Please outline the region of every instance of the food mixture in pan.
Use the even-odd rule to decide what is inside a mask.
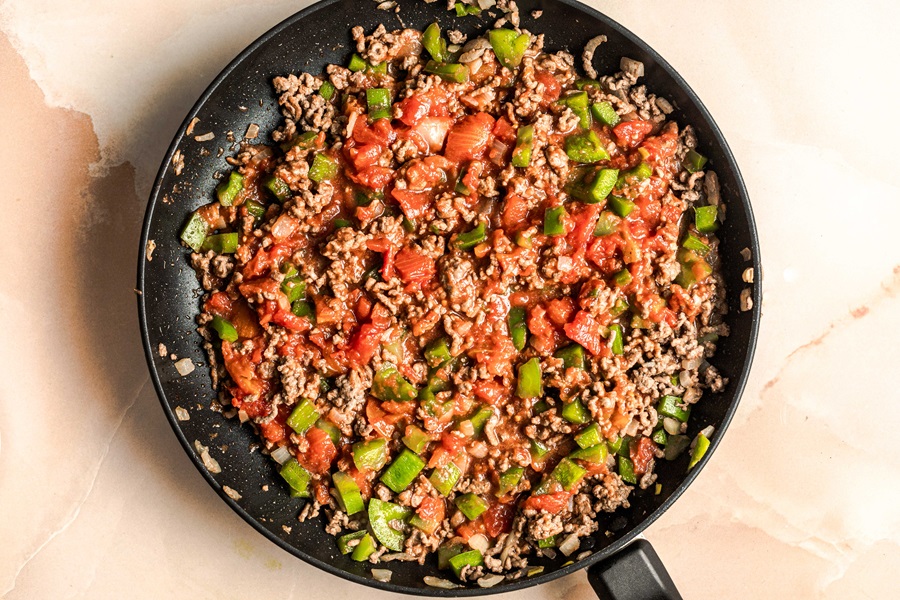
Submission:
[[[356,51],[345,65],[328,65],[325,75],[293,74],[273,80],[284,121],[271,135],[272,145],[244,142],[216,191],[217,200],[193,213],[181,234],[205,290],[200,321],[222,407],[254,426],[292,495],[307,498],[300,520],[323,514],[339,550],[357,561],[436,560],[459,580],[487,585],[540,571],[528,559],[548,555],[582,556],[584,537],[609,526],[606,514],[628,506],[630,495],[660,493],[654,471],[660,461],[681,459],[681,469],[695,465],[708,447],[710,432],[689,424],[690,409],[706,391],[719,392],[726,382],[707,361],[727,327],[715,232],[724,215],[715,174],[707,169],[690,126],[672,121],[673,106],[639,84],[644,65],[623,57],[620,72],[597,77],[590,57],[603,38],[592,40],[583,57],[588,78],[579,75],[572,54],[544,52],[542,36],[520,29],[516,18],[474,40],[431,24],[425,31],[353,28]]]

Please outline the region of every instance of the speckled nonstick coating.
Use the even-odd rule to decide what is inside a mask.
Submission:
[[[663,492],[656,497],[651,490],[632,493],[630,508],[600,517],[600,528],[591,540],[584,540],[580,552],[591,547],[592,556],[567,567],[560,567],[568,558],[533,560],[547,569],[541,576],[502,583],[492,588],[436,589],[423,584],[423,576],[449,577],[432,560],[424,564],[393,562],[383,565],[394,572],[389,584],[372,579],[368,563],[359,564],[338,552],[334,538],[325,532],[321,519],[299,523],[296,518],[304,500],[290,498],[269,457],[247,450],[257,437],[251,429],[208,409],[214,395],[207,367],[201,366],[188,376],[180,378],[171,359],[158,356],[157,347],[163,342],[171,352],[205,366],[206,360],[195,324],[201,290],[188,261],[189,251],[179,244],[178,234],[190,211],[212,199],[213,173],[230,168],[216,152],[230,129],[239,140],[251,122],[260,125],[260,142],[281,120],[271,82],[274,76],[300,71],[321,72],[327,63],[345,64],[353,47],[349,28],[361,24],[368,32],[380,23],[399,27],[395,14],[377,10],[375,2],[356,0],[324,0],[290,17],[258,39],[221,72],[187,115],[164,159],[149,200],[140,245],[137,281],[141,334],[151,376],[165,412],[178,439],[205,479],[240,516],[275,544],[312,565],[355,582],[389,591],[438,596],[464,596],[509,591],[557,579],[618,552],[663,513],[682,493],[712,456],[735,411],[749,374],[760,320],[760,252],[749,199],[736,163],[717,124],[685,81],[649,46],[607,16],[571,0],[519,1],[523,26],[546,36],[547,50],[567,49],[578,57],[587,40],[601,33],[610,38],[598,51],[594,61],[599,74],[615,73],[622,55],[645,63],[645,82],[652,91],[673,101],[675,120],[695,127],[700,147],[719,177],[724,201],[728,204],[728,219],[719,232],[723,272],[728,291],[730,336],[721,340],[713,362],[730,381],[722,394],[708,394],[692,411],[691,434],[708,424],[717,427],[711,448],[699,466],[686,475],[687,455],[674,462],[661,461],[657,470]],[[400,1],[403,23],[421,29],[434,20],[470,34],[484,29],[493,21],[472,17],[457,20],[442,2],[427,4],[417,0]],[[741,313],[738,304],[743,269],[755,266],[754,309]],[[208,472],[193,447],[194,440],[201,440],[221,466],[219,475]],[[198,143],[184,133],[193,117],[201,118],[197,133],[213,130],[217,135],[215,142]],[[176,150],[184,155],[184,171],[177,177],[171,163]],[[146,242],[152,239],[157,243],[152,262],[145,259]],[[190,411],[190,421],[178,421],[174,410],[177,405]],[[237,502],[224,493],[223,485],[238,491],[242,497]],[[529,15],[533,9],[543,9],[543,16],[535,22]],[[739,251],[750,248],[752,261],[744,261]],[[202,145],[213,151],[207,156],[199,155]]]

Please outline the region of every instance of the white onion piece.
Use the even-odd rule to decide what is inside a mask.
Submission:
[[[663,425],[665,430],[667,434],[671,435],[675,435],[680,433],[681,425],[679,421],[673,418],[669,417],[665,417],[663,421]]]
[[[271,457],[279,464],[283,464],[288,461],[291,457],[291,453],[286,446],[280,446],[273,451],[272,450]]]
[[[492,575],[487,575],[478,579],[476,582],[480,587],[485,588],[489,588],[494,586],[503,581],[506,578],[502,575],[494,574]]]
[[[622,57],[620,60],[620,69],[636,78],[641,78],[644,74],[644,65],[642,62],[626,57]]]
[[[486,553],[489,547],[489,541],[487,537],[483,534],[475,534],[469,538],[468,544],[472,549],[480,551],[482,554]]]
[[[190,420],[190,416],[187,410],[179,406],[175,406],[175,412],[177,417],[179,421],[186,421]]]
[[[392,575],[392,571],[387,569],[377,569],[373,568],[371,571],[373,578],[379,581],[384,582],[390,582]]]
[[[492,148],[497,151],[493,156],[492,161],[499,166],[504,166],[505,155],[509,147],[508,145],[495,139],[492,143]]]
[[[444,144],[448,132],[452,123],[451,119],[447,117],[427,117],[420,120],[414,129],[428,145],[432,152],[440,152]]]
[[[178,372],[181,376],[185,376],[191,373],[196,369],[193,363],[190,358],[184,358],[175,362],[175,367]]]
[[[240,409],[237,414],[238,418],[241,423],[245,423],[249,420],[249,416],[244,409]]]
[[[444,589],[455,589],[461,587],[461,586],[448,580],[435,577],[431,576],[426,576],[422,579],[427,586]]]
[[[574,532],[564,539],[558,548],[560,552],[567,557],[574,553],[580,546],[580,542],[578,537]]]
[[[496,5],[496,0],[478,0],[478,4],[479,6],[482,10],[486,10]]]
[[[552,560],[556,558],[556,551],[552,548],[544,548],[539,551],[545,556]]]
[[[682,368],[688,370],[692,370],[697,369],[700,365],[702,361],[702,356],[692,359],[688,360],[686,359],[682,361]]]

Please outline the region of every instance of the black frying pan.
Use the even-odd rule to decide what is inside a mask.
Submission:
[[[208,408],[214,395],[194,319],[198,311],[199,285],[189,264],[187,251],[178,242],[179,231],[190,211],[210,201],[215,172],[227,170],[227,130],[240,139],[250,123],[258,124],[263,136],[281,120],[270,83],[274,76],[300,71],[321,72],[327,63],[345,64],[351,50],[350,27],[361,24],[369,32],[382,22],[390,28],[400,25],[394,13],[377,10],[375,2],[359,0],[324,0],[294,15],[261,37],[224,69],[190,111],[168,151],[152,191],[143,227],[138,270],[138,304],[143,342],[153,382],[174,432],[206,480],[241,517],[278,546],[317,567],[355,582],[395,592],[442,596],[466,596],[509,591],[546,582],[589,566],[589,580],[601,596],[619,599],[680,598],[647,541],[631,542],[681,495],[712,455],[736,409],[751,366],[760,316],[760,286],[758,280],[752,295],[754,309],[745,313],[738,309],[742,270],[752,265],[758,278],[761,272],[757,235],[747,194],[739,170],[718,126],[686,82],[650,47],[610,18],[572,0],[519,0],[523,27],[545,35],[548,50],[568,49],[578,58],[586,41],[600,33],[609,37],[594,59],[600,74],[617,72],[620,57],[627,56],[645,63],[645,81],[654,92],[673,101],[677,122],[695,126],[702,150],[719,177],[728,217],[720,232],[722,262],[728,291],[730,336],[722,339],[713,362],[730,381],[723,393],[709,394],[692,412],[690,435],[711,424],[717,428],[710,449],[700,465],[686,475],[687,457],[658,465],[662,494],[637,490],[631,497],[631,508],[602,516],[599,531],[581,544],[594,554],[566,567],[567,557],[535,560],[546,568],[541,576],[504,582],[492,588],[438,589],[424,585],[423,576],[447,577],[435,564],[387,563],[394,576],[388,584],[372,579],[369,563],[357,563],[339,553],[333,537],[325,532],[321,521],[296,522],[303,500],[290,498],[268,457],[250,450],[256,434]],[[442,0],[428,5],[420,0],[402,0],[400,16],[405,25],[422,29],[435,19],[445,28],[458,28],[469,34],[485,29],[493,20],[471,17],[456,19]],[[180,358],[190,358],[199,367],[187,377],[179,377],[171,359],[158,356],[160,342]],[[194,448],[197,439],[221,465],[221,474],[207,470]],[[201,119],[193,134],[215,131],[216,141],[200,143],[184,133],[194,117]],[[172,159],[179,150],[185,159],[183,173],[175,175]],[[152,262],[145,258],[147,240],[156,241]],[[175,407],[189,410],[191,420],[179,421]],[[237,502],[223,491],[225,485],[242,496]],[[529,15],[536,8],[544,11],[537,22]],[[745,247],[753,253],[749,263],[740,254]],[[217,156],[218,146],[225,146],[225,154]]]

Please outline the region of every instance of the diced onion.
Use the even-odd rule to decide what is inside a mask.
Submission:
[[[506,578],[502,575],[496,574],[487,575],[478,579],[476,582],[480,587],[485,588],[489,588],[495,586],[501,582]]]
[[[496,5],[496,0],[478,0],[478,4],[479,6],[482,10],[486,10]]]
[[[496,139],[492,143],[492,149],[497,152],[492,153],[491,160],[499,166],[504,166],[505,156],[507,151],[509,147],[508,145]]]
[[[185,376],[190,374],[195,370],[195,366],[190,358],[184,358],[175,362],[175,367],[178,372],[181,376]]]
[[[468,544],[472,549],[480,551],[483,555],[488,550],[489,546],[489,542],[487,538],[484,534],[476,534],[469,537]]]
[[[644,76],[644,65],[642,62],[626,57],[622,57],[620,60],[620,66],[621,70],[637,78]]]
[[[411,561],[416,560],[416,557],[411,554],[403,552],[399,552],[397,553],[390,553],[382,555],[379,559],[383,562],[388,562],[396,560],[401,561]],[[398,521],[390,521],[389,524],[393,529],[400,529],[402,526],[402,522]]]
[[[686,359],[682,361],[682,367],[687,370],[693,370],[698,368],[702,361],[702,357],[698,357],[688,360]]]
[[[373,578],[379,581],[384,582],[390,582],[392,575],[392,571],[387,569],[377,569],[373,568],[371,571]]]
[[[176,416],[179,421],[186,421],[190,420],[190,416],[187,410],[180,406],[176,406],[175,409]]]
[[[567,557],[573,554],[580,546],[580,542],[578,536],[574,533],[572,533],[563,540],[558,549]]]
[[[576,556],[576,560],[580,561],[585,559],[589,557],[592,553],[589,549],[580,553]]]
[[[540,549],[540,551],[543,555],[552,560],[556,558],[556,551],[552,548],[542,548],[544,549]]]
[[[237,414],[240,422],[243,423],[247,422],[249,420],[249,416],[244,409],[240,409]]]
[[[688,370],[684,370],[679,373],[678,379],[681,386],[686,387],[690,386],[693,382],[692,375]]]
[[[228,486],[223,486],[223,492],[231,498],[236,501],[240,500],[242,498],[241,494],[232,488]]]
[[[286,446],[280,446],[273,451],[272,450],[271,456],[274,460],[280,464],[283,464],[288,461],[291,457],[291,453]]]
[[[422,579],[427,586],[444,589],[455,589],[461,587],[461,586],[448,580],[431,576],[426,576]]]
[[[665,430],[667,434],[671,435],[675,435],[681,432],[680,431],[681,425],[679,421],[673,418],[669,417],[665,417],[663,421],[663,425]]]

